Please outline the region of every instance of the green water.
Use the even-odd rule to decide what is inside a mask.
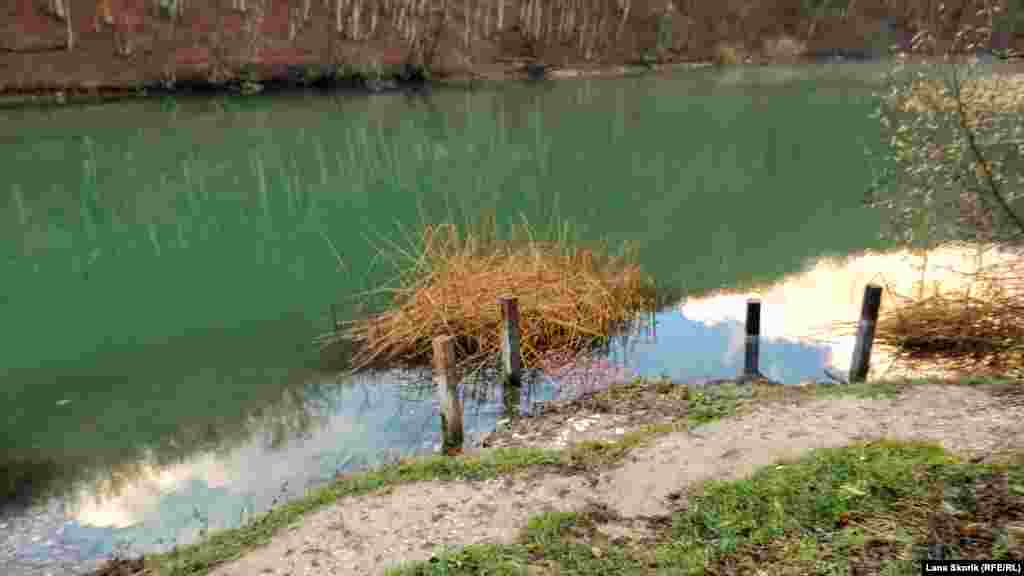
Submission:
[[[777,279],[816,258],[878,247],[879,215],[859,207],[870,177],[863,150],[878,145],[868,79],[881,68],[850,66],[814,69],[765,69],[738,76],[705,70],[670,77],[560,82],[544,86],[512,85],[473,92],[436,91],[427,98],[311,95],[137,102],[103,106],[0,112],[0,458],[9,478],[30,469],[75,471],[121,465],[152,451],[174,459],[200,447],[242,443],[253,432],[247,418],[335,367],[309,342],[330,326],[332,303],[343,316],[349,297],[391,276],[387,262],[373,249],[396,237],[396,226],[467,218],[492,209],[504,225],[524,217],[541,229],[567,219],[583,241],[635,242],[647,270],[670,289],[694,294],[726,286]]]

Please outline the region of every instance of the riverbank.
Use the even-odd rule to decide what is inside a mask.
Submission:
[[[701,69],[713,66],[713,62],[676,62],[544,69],[542,75],[536,77],[527,64],[509,64],[505,67],[491,70],[486,74],[457,74],[441,77],[431,77],[421,69],[398,67],[379,72],[364,72],[325,68],[307,77],[301,69],[279,75],[271,75],[252,80],[237,78],[222,82],[212,82],[198,77],[170,84],[158,82],[134,86],[75,85],[45,86],[14,90],[0,91],[0,109],[30,106],[59,106],[71,104],[109,103],[121,101],[175,96],[281,94],[317,91],[322,93],[375,94],[389,93],[424,94],[433,89],[476,89],[511,81],[557,80],[575,78],[615,78]]]
[[[258,80],[239,77],[215,82],[199,77],[168,83],[162,81],[130,85],[68,84],[13,88],[0,86],[0,110],[37,106],[45,107],[78,104],[95,104],[154,98],[229,95],[281,95],[311,92],[327,94],[387,94],[424,95],[435,89],[481,89],[509,82],[530,82],[588,78],[621,78],[650,75],[659,75],[713,68],[721,65],[713,61],[678,61],[604,65],[583,63],[572,67],[549,67],[528,62],[509,62],[481,73],[469,72],[438,76],[417,68],[395,66],[383,71],[355,71],[332,67],[314,68],[293,68],[276,75],[260,76]],[[795,61],[790,59],[738,62],[737,66],[762,66],[776,64],[809,66],[826,63],[861,62],[862,58],[847,59],[840,52],[805,56]],[[991,70],[1005,74],[1019,74],[1024,68],[1024,58],[1014,57],[997,61]],[[928,58],[914,58],[914,62],[930,62]]]
[[[720,492],[736,484],[705,484],[706,480],[771,479],[777,461],[804,457],[796,471],[829,460],[874,455],[889,468],[939,462],[949,466],[984,466],[994,459],[1011,458],[1009,487],[1024,483],[1024,455],[1012,451],[1024,444],[1024,388],[1019,382],[943,383],[910,382],[782,387],[761,383],[696,389],[657,381],[638,381],[557,405],[538,417],[506,422],[484,442],[492,447],[449,458],[439,456],[399,462],[377,470],[348,475],[298,501],[280,507],[242,528],[215,533],[203,542],[135,563],[135,571],[98,573],[202,574],[301,573],[375,574],[400,562],[427,562],[405,566],[400,574],[429,574],[441,564],[455,574],[476,574],[502,567],[512,574],[563,567],[565,562],[582,562],[590,573],[631,573],[640,564],[649,569],[692,566],[695,558],[729,564],[755,549],[802,542],[791,526],[780,526],[775,538],[736,531],[732,545],[719,549],[691,542],[682,546],[669,528],[701,485]],[[824,516],[844,519],[822,530],[855,543],[844,552],[871,552],[873,561],[899,562],[910,544],[879,549],[864,527],[878,527],[872,503],[908,494],[888,494],[884,470],[845,479],[829,471],[830,497],[838,499]],[[1003,490],[1012,501],[1008,517],[985,518],[991,546],[1017,545],[1007,539],[1024,519],[1024,494]],[[803,542],[807,554],[836,545],[834,541]],[[532,547],[530,538],[551,521],[549,538]],[[806,521],[819,524],[824,517],[812,514]],[[655,558],[642,555],[643,549],[659,551]],[[795,492],[808,488],[789,482]],[[728,537],[717,528],[715,538]]]
[[[533,0],[477,1],[465,4],[434,0],[374,3],[366,6],[357,0],[334,3],[306,2],[301,6],[252,0],[214,6],[181,2],[142,3],[117,0],[42,3],[22,0],[7,9],[7,24],[0,29],[0,101],[7,105],[63,102],[194,91],[251,92],[312,86],[386,90],[416,81],[415,74],[440,83],[535,77],[543,71],[563,71],[568,75],[616,73],[692,63],[791,63],[830,60],[865,61],[910,48],[912,38],[927,25],[941,28],[936,49],[942,52],[957,26],[988,23],[981,14],[973,16],[912,3],[899,11],[865,2],[839,12],[812,8],[806,4],[787,7],[753,1],[681,6],[671,2],[636,0],[587,4],[560,0],[543,5]],[[993,34],[990,48],[1001,55],[1024,49],[1024,36],[1002,24]]]

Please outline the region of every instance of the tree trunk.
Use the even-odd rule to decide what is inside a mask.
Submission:
[[[74,36],[71,7],[70,4],[70,0],[62,0],[67,2],[65,9],[65,16],[67,40],[67,50],[72,52],[74,45]],[[58,0],[58,4],[63,2]]]
[[[359,30],[361,11],[361,0],[354,0],[354,3],[352,17],[353,20],[352,25],[352,33],[351,35],[353,40],[358,41],[359,37],[360,29]]]
[[[630,11],[631,7],[631,0],[624,0],[621,6],[623,7],[623,15],[617,30],[616,39],[617,40],[621,39],[622,34],[629,16]]]
[[[489,39],[491,35],[491,9],[490,0],[485,0],[481,3],[483,11],[483,35],[485,39]]]

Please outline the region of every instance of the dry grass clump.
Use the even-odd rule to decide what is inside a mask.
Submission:
[[[560,351],[579,352],[603,343],[616,329],[625,325],[654,303],[654,283],[639,270],[634,251],[628,248],[622,256],[612,257],[603,252],[568,247],[566,243],[535,240],[527,225],[515,229],[511,240],[499,240],[493,235],[459,231],[454,225],[425,226],[414,249],[400,251],[402,257],[396,263],[403,269],[396,288],[388,288],[393,307],[381,313],[347,322],[336,336],[352,342],[354,349],[353,363],[355,370],[393,365],[422,366],[430,363],[432,338],[445,334],[456,337],[456,354],[462,368],[478,368],[496,360],[500,356],[501,320],[499,297],[512,296],[519,298],[521,349],[524,367],[538,367],[543,356]]]
[[[881,314],[876,330],[876,343],[893,354],[893,359],[911,366],[926,364],[956,372],[991,373],[1024,375],[1024,257],[1018,256],[975,273],[971,285],[965,290],[940,292],[921,298],[896,297],[897,306]]]

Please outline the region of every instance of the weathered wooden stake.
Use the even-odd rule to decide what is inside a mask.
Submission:
[[[870,358],[881,301],[882,290],[880,286],[869,284],[865,288],[861,314],[851,366],[849,382],[860,382],[866,379],[870,365]]]
[[[463,443],[463,410],[461,400],[458,394],[455,362],[454,339],[450,336],[438,336],[432,340],[434,371],[441,408],[442,442],[442,448],[445,454],[452,449],[461,448]]]
[[[502,311],[502,367],[505,380],[511,382],[513,386],[518,386],[521,381],[521,365],[519,319],[518,300],[514,297],[503,297],[499,300]]]
[[[521,361],[518,301],[516,297],[501,297],[499,301],[502,313],[502,342],[503,404],[506,415],[513,416],[518,412],[521,400]]]
[[[743,378],[749,378],[759,375],[759,370],[758,366],[759,358],[759,345],[761,301],[756,299],[751,299],[747,301],[746,318],[745,359],[744,365]]]

